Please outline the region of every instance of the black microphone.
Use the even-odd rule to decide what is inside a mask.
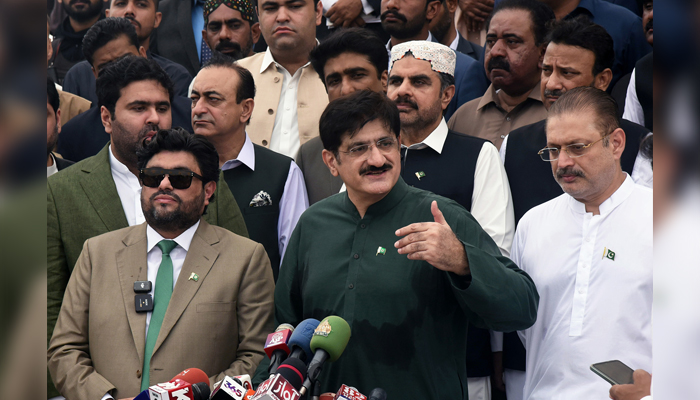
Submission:
[[[380,388],[375,388],[370,392],[368,400],[387,400],[387,396],[386,391]]]

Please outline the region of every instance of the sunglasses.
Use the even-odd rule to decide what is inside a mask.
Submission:
[[[139,178],[142,184],[147,187],[154,188],[158,188],[167,174],[171,186],[175,189],[186,189],[190,187],[192,182],[192,178],[195,177],[204,182],[203,177],[191,171],[184,169],[166,169],[154,167],[155,168],[148,168],[140,169],[139,174]]]

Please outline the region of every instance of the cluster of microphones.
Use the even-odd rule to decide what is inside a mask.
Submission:
[[[210,390],[208,377],[202,370],[195,368],[188,369],[174,377],[171,381],[152,386],[138,395],[134,400],[299,400],[308,393],[311,400],[386,400],[386,392],[380,388],[375,388],[368,397],[362,394],[357,389],[343,384],[337,393],[320,394],[320,383],[318,379],[325,362],[335,362],[345,350],[351,334],[349,324],[343,319],[336,316],[330,316],[320,321],[313,319],[306,319],[295,328],[288,324],[282,324],[267,337],[264,349],[270,360],[269,371],[270,377],[254,389],[249,375],[227,376]]]

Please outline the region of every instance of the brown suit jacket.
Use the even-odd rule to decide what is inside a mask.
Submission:
[[[194,236],[173,292],[151,359],[150,384],[167,381],[186,368],[200,368],[210,376],[210,384],[227,375],[253,374],[264,355],[263,348],[266,335],[274,330],[273,309],[274,285],[271,267],[263,246],[202,220]],[[133,282],[147,280],[146,223],[107,233],[87,240],[68,284],[64,300],[49,348],[49,369],[58,390],[69,400],[98,399],[108,392],[116,398],[133,397],[139,393],[144,355],[146,313],[135,312]],[[197,281],[188,279],[194,271],[200,277]]]
[[[277,71],[273,62],[264,71],[260,72],[264,56],[266,52],[262,52],[238,61],[239,64],[249,70],[254,79],[256,87],[255,107],[246,131],[254,143],[265,147],[269,147],[281,94],[283,79],[283,74]],[[328,103],[328,96],[322,81],[311,65],[307,65],[302,71],[297,94],[297,110],[300,144],[303,144],[312,138],[319,135],[319,123],[320,117]]]

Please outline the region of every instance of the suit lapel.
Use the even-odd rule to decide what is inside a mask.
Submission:
[[[122,294],[123,299],[128,321],[132,332],[136,349],[141,363],[143,362],[146,332],[145,330],[146,322],[146,313],[137,313],[135,310],[133,285],[135,281],[148,281],[146,224],[142,224],[129,230],[127,234],[122,241],[125,247],[116,253],[116,257],[117,267]]]
[[[202,220],[194,236],[181,271],[174,288],[154,349],[155,354],[196,294],[219,255],[219,251],[211,246],[220,241],[216,233],[207,222]],[[198,274],[198,280],[189,280],[192,273]]]
[[[94,161],[83,166],[83,171],[88,172],[80,182],[81,186],[93,207],[109,231],[120,229],[129,226],[113,179],[111,173],[111,168],[109,162],[108,143],[96,156],[93,160]]]
[[[200,70],[200,65],[199,56],[196,52],[195,36],[191,28],[192,26],[192,14],[193,0],[177,0],[178,8],[178,23],[181,28],[179,30],[182,42],[182,46],[186,51],[188,57],[195,71]],[[186,28],[190,26],[190,30]]]

